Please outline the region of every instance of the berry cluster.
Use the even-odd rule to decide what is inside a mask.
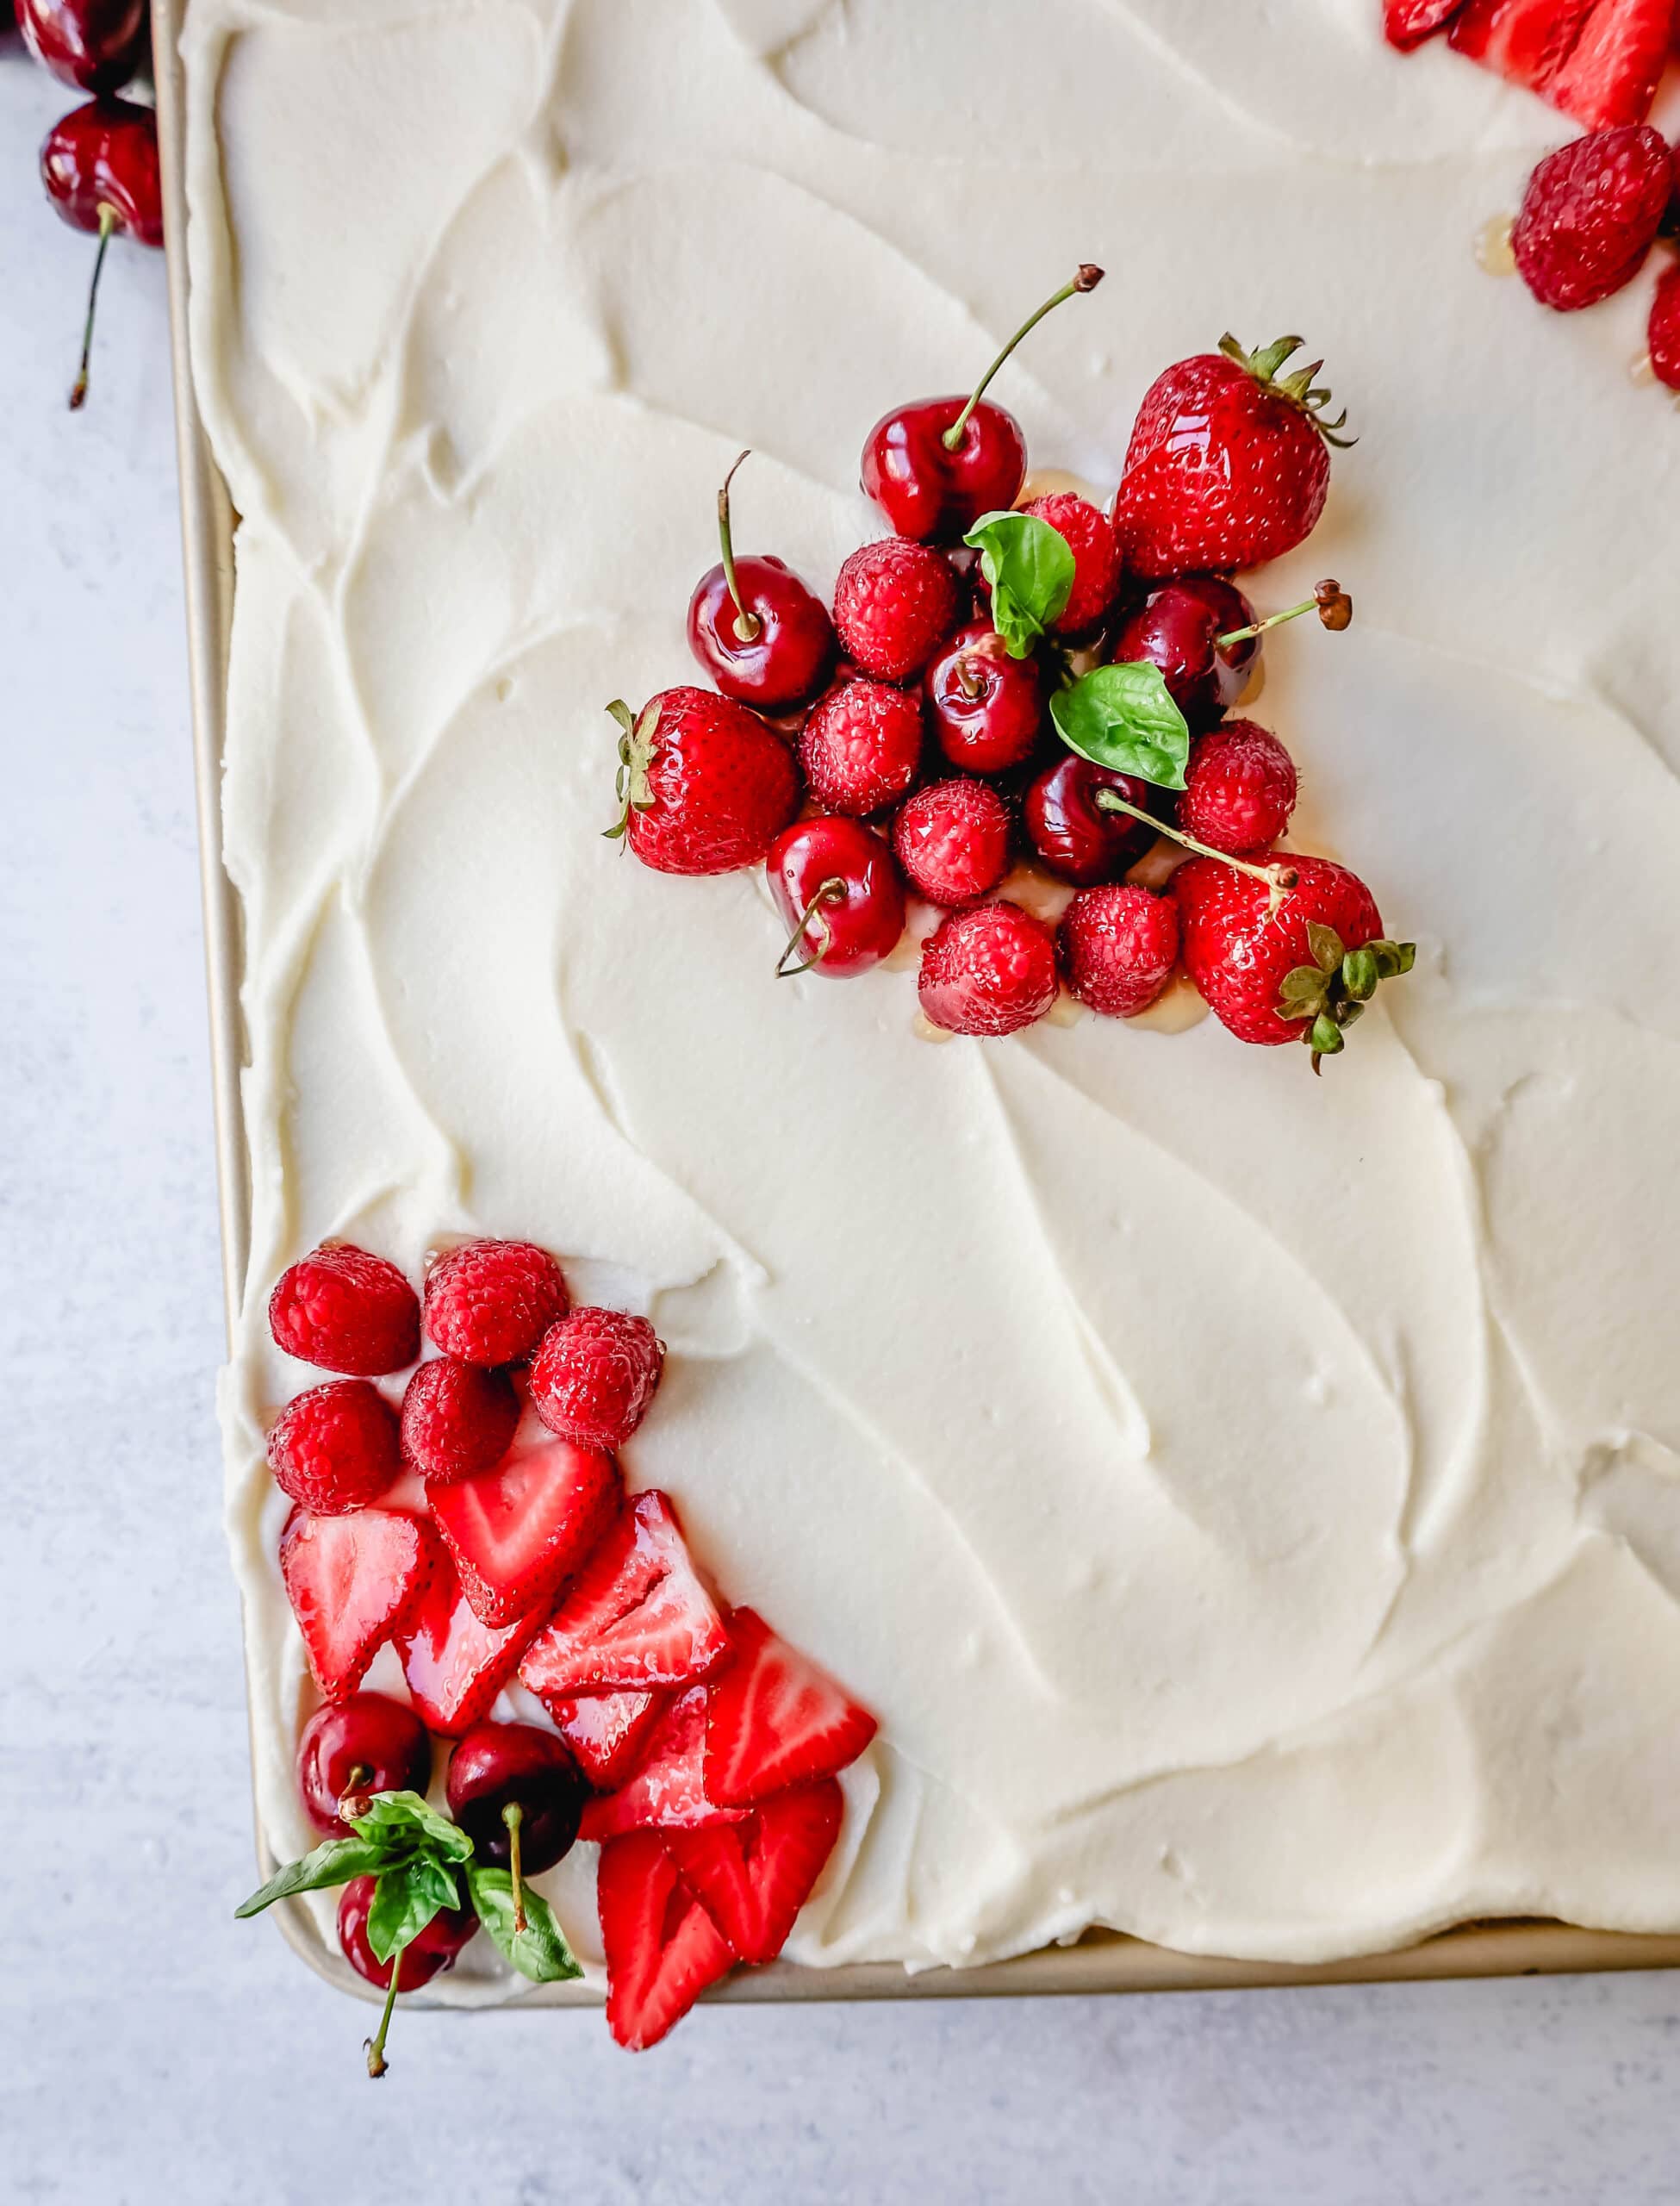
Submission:
[[[613,1454],[642,1424],[662,1379],[664,1348],[644,1318],[571,1304],[560,1266],[533,1243],[470,1242],[432,1263],[420,1296],[395,1265],[347,1243],[326,1243],[284,1273],[269,1302],[270,1330],[286,1353],[338,1375],[295,1396],[271,1427],[267,1458],[293,1508],[280,1536],[280,1568],[323,1704],[303,1727],[296,1769],[305,1809],[329,1842],[271,1879],[242,1913],[297,1891],[343,1884],[339,1940],[351,1964],[389,1996],[369,2065],[380,2074],[392,2000],[449,1966],[482,1922],[515,1967],[541,1981],[579,1973],[557,1922],[523,1880],[556,1865],[580,1837],[600,1844],[599,1902],[613,2034],[632,2048],[655,2043],[730,1966],[774,1959],[834,1847],[843,1813],[837,1776],[873,1737],[875,1721],[750,1609],[722,1610],[697,1569],[669,1496],[652,1489],[628,1497]],[[389,1642],[400,1658],[409,1704],[360,1689],[374,1654]],[[488,1720],[498,1696],[518,1684],[546,1711],[550,1723]],[[426,1806],[434,1735],[455,1741],[445,1775],[449,1821]],[[410,1371],[398,1406],[375,1381]]]
[[[1054,306],[1096,287],[1103,271],[1087,264],[1017,332],[973,393],[920,402],[886,414],[864,442],[861,485],[895,533],[859,546],[840,566],[830,608],[781,558],[736,556],[729,503],[737,459],[718,497],[721,558],[694,588],[687,623],[692,652],[715,687],[676,686],[634,711],[618,701],[619,819],[608,832],[657,871],[707,875],[761,864],[788,933],[775,971],[842,978],[866,972],[918,932],[921,1013],[944,1032],[1002,1038],[1045,1017],[1064,988],[1093,1012],[1132,1018],[1154,1004],[1181,965],[1227,1025],[1248,1041],[1307,1040],[1315,1063],[1341,1047],[1377,980],[1408,969],[1410,945],[1384,944],[1369,893],[1328,862],[1279,855],[1297,795],[1295,766],[1276,735],[1229,714],[1256,679],[1265,632],[1304,613],[1343,629],[1352,601],[1333,581],[1304,603],[1260,620],[1229,575],[1298,545],[1320,517],[1341,423],[1291,337],[1250,355],[1234,341],[1168,369],[1145,394],[1111,507],[1063,489],[1027,500],[1027,440],[1015,417],[984,395],[1013,347]],[[1037,869],[1036,910],[1065,903],[1054,926],[1006,891],[1012,868]],[[1194,855],[1182,891],[1155,853],[1160,838]],[[1210,869],[1223,878],[1217,897],[1196,887]]]

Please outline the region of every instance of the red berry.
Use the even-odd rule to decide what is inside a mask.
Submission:
[[[1058,990],[1054,940],[1048,928],[1013,903],[1000,900],[948,916],[924,945],[918,983],[920,1006],[930,1023],[955,1033],[997,1038],[1007,1035],[1042,1018],[1052,1008]]]
[[[469,1243],[444,1254],[429,1269],[425,1286],[424,1319],[426,1334],[447,1355],[479,1366],[501,1366],[528,1355],[551,1324],[564,1313],[569,1299],[560,1268],[547,1252],[523,1240],[483,1240]]]
[[[558,1697],[653,1689],[687,1684],[714,1669],[728,1654],[731,1643],[719,1611],[698,1573],[668,1497],[653,1488],[639,1495],[599,1543],[520,1665],[521,1681],[547,1703]]]
[[[277,1556],[283,1578],[314,1675],[325,1699],[339,1701],[358,1688],[376,1649],[403,1627],[422,1596],[438,1556],[437,1543],[427,1525],[401,1511],[369,1508],[331,1517],[295,1507],[282,1530]]]
[[[875,1736],[877,1721],[812,1660],[779,1637],[754,1611],[742,1606],[731,1614],[729,1629],[735,1652],[708,1691],[706,1711],[704,1776],[706,1796],[713,1802],[743,1807],[754,1806],[789,1786],[833,1775],[856,1760]]]
[[[400,1417],[402,1456],[425,1477],[442,1484],[493,1468],[511,1446],[521,1412],[518,1393],[507,1374],[439,1355],[420,1365],[408,1385]]]
[[[431,1742],[423,1723],[413,1710],[381,1694],[367,1692],[321,1706],[308,1720],[301,1735],[296,1760],[299,1789],[306,1810],[316,1829],[331,1836],[346,1836],[349,1827],[338,1812],[346,1792],[364,1796],[392,1790],[427,1791],[431,1767]]]
[[[742,1823],[665,1831],[663,1841],[689,1890],[696,1894],[737,1957],[751,1966],[768,1963],[781,1952],[838,1837],[843,1817],[843,1793],[832,1777],[776,1792]]]
[[[532,1365],[530,1398],[543,1424],[562,1438],[584,1447],[614,1449],[632,1435],[644,1418],[662,1377],[664,1346],[647,1318],[606,1308],[587,1307],[574,1309],[545,1333]]]
[[[1648,343],[1652,368],[1658,380],[1671,389],[1680,389],[1680,264],[1667,269],[1658,284],[1651,308],[1648,328]]]
[[[107,94],[115,91],[134,75],[146,51],[148,12],[146,0],[17,0],[16,21],[25,45],[38,61],[65,83],[88,93]]]
[[[1531,90],[1593,128],[1643,122],[1648,112],[1666,57],[1673,19],[1672,0],[1469,0],[1453,22],[1450,41],[1455,49]]]
[[[834,624],[846,654],[866,672],[885,681],[905,682],[918,675],[958,619],[961,599],[956,576],[949,563],[939,552],[899,537],[864,545],[849,557],[839,571],[834,601]]]
[[[401,1950],[399,1994],[419,1989],[451,1966],[479,1929],[477,1916],[470,1908],[457,1910],[444,1909]],[[394,1963],[378,1961],[368,1941],[367,1928],[376,1879],[366,1875],[352,1879],[343,1889],[337,1914],[337,1931],[341,1949],[358,1974],[382,1991],[389,1989]]]
[[[1070,753],[1056,760],[1030,784],[1022,810],[1027,836],[1040,862],[1061,879],[1084,887],[1119,879],[1151,848],[1157,837],[1153,826],[1098,803],[1099,793],[1108,789],[1136,807],[1151,808],[1164,802],[1163,793],[1153,785]]]
[[[880,834],[849,818],[820,816],[796,824],[778,838],[767,861],[767,877],[774,900],[791,933],[776,971],[781,975],[812,970],[828,977],[849,977],[874,967],[894,948],[902,935],[905,917],[904,890],[888,847]]]
[[[319,1516],[345,1515],[377,1501],[401,1474],[397,1415],[369,1380],[352,1379],[331,1381],[299,1393],[282,1411],[268,1434],[267,1455],[276,1482],[289,1498]]]
[[[800,806],[800,777],[792,753],[782,739],[754,713],[731,699],[684,684],[657,694],[634,720],[621,703],[611,708],[620,725],[620,795],[625,811],[612,834],[624,833],[637,857],[653,869],[680,875],[716,875],[756,864]]]
[[[615,2042],[628,2050],[643,2050],[660,2041],[694,2005],[704,1990],[726,1974],[735,1961],[732,1950],[703,1905],[684,1883],[657,1829],[632,1829],[603,1847],[597,1879],[597,1898],[607,1979],[607,2020]]]
[[[1465,0],[1385,0],[1384,34],[1388,42],[1402,50],[1411,50],[1443,28]]]
[[[1120,543],[1111,519],[1088,500],[1072,493],[1056,493],[1029,502],[1024,510],[1053,526],[1068,544],[1075,558],[1074,583],[1064,610],[1051,625],[1056,633],[1074,634],[1093,626],[1112,605],[1120,588],[1123,564]]]
[[[563,1583],[576,1574],[617,1515],[624,1492],[613,1459],[599,1449],[554,1439],[514,1450],[494,1471],[443,1485],[428,1481],[426,1499],[468,1602],[480,1622],[497,1633],[524,1619],[544,1622]],[[489,1651],[499,1658],[506,1643]]]
[[[1120,627],[1110,657],[1117,663],[1142,663],[1155,666],[1192,732],[1210,726],[1236,704],[1252,679],[1262,642],[1257,635],[1222,645],[1220,638],[1253,625],[1255,613],[1248,598],[1223,576],[1198,575],[1179,577],[1153,591]]]
[[[269,1324],[275,1343],[288,1354],[320,1368],[371,1378],[405,1368],[417,1359],[420,1343],[420,1304],[406,1277],[395,1265],[348,1243],[325,1243],[285,1271],[274,1290],[269,1304]]]
[[[915,793],[899,811],[893,831],[898,859],[914,889],[930,901],[949,907],[962,907],[988,896],[1003,880],[1009,865],[1009,817],[1002,799],[989,783],[958,776],[935,783]]]
[[[826,810],[857,818],[896,802],[913,786],[921,758],[924,735],[921,714],[915,697],[880,682],[852,678],[842,681],[819,701],[806,718],[800,740],[800,763],[812,795]]]
[[[467,1599],[448,1555],[439,1552],[426,1585],[392,1635],[414,1705],[430,1730],[449,1736],[464,1732],[486,1715],[544,1621],[542,1610],[498,1629],[483,1624]]]
[[[1291,755],[1274,734],[1248,720],[1234,720],[1198,738],[1185,771],[1185,788],[1179,800],[1178,823],[1187,834],[1215,849],[1243,856],[1270,845],[1285,831],[1296,801],[1298,781]]]
[[[1178,957],[1179,930],[1177,909],[1171,899],[1137,886],[1109,884],[1083,890],[1074,897],[1063,917],[1057,938],[1061,971],[1073,995],[1093,1010],[1109,1016],[1133,1017],[1154,1002],[1170,978]]]
[[[1577,311],[1605,299],[1628,283],[1644,261],[1666,212],[1675,178],[1669,149],[1661,134],[1646,126],[1629,126],[1590,134],[1558,150],[1539,163],[1529,180],[1513,231],[1512,246],[1519,271],[1536,299],[1559,311]]]
[[[987,620],[964,626],[928,669],[924,686],[928,718],[940,746],[952,764],[968,772],[988,775],[1003,773],[1030,757],[1045,722],[1042,674],[1036,658],[1015,658]]]

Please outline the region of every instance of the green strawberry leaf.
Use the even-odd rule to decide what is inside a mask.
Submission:
[[[388,1867],[378,1877],[367,1922],[368,1944],[377,1959],[383,1962],[420,1934],[442,1908],[458,1906],[459,1894],[453,1872],[430,1852],[420,1852]]]
[[[1189,729],[1158,668],[1142,662],[1098,666],[1051,696],[1051,714],[1061,738],[1070,749],[1096,763],[1168,788],[1183,789],[1190,744]]]
[[[1012,657],[1024,658],[1068,602],[1075,576],[1074,553],[1061,533],[1037,516],[1015,511],[995,511],[982,516],[963,541],[980,551],[981,570],[991,589],[992,625]]]
[[[385,1845],[389,1852],[423,1849],[434,1851],[445,1862],[464,1862],[472,1856],[472,1841],[458,1825],[432,1810],[419,1794],[407,1791],[390,1791],[376,1795],[369,1801],[365,1813],[354,1820],[352,1828],[368,1841]]]
[[[327,1841],[302,1858],[285,1865],[234,1910],[238,1920],[252,1917],[279,1900],[298,1893],[339,1885],[364,1874],[376,1874],[389,1867],[398,1853],[406,1850],[406,1842],[391,1843],[359,1836]]]
[[[475,1861],[466,1868],[469,1893],[480,1921],[506,1959],[522,1974],[533,1982],[567,1981],[581,1978],[582,1972],[547,1902],[527,1884],[521,1885],[526,1926],[516,1931],[511,1878],[507,1871]]]

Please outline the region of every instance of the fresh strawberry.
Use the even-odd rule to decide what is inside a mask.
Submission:
[[[1652,367],[1658,379],[1671,389],[1680,389],[1680,263],[1665,271],[1657,286],[1651,309],[1648,326],[1648,347]]]
[[[551,1605],[563,1582],[578,1570],[611,1524],[623,1491],[613,1459],[603,1453],[557,1440],[512,1454],[494,1471],[451,1483],[427,1482],[427,1505],[448,1548],[469,1602],[483,1623],[498,1630]]]
[[[641,1759],[668,1699],[664,1692],[625,1691],[574,1696],[543,1695],[544,1707],[594,1791],[609,1793],[625,1781]]]
[[[1101,1014],[1121,1017],[1135,1017],[1156,1000],[1170,979],[1179,955],[1178,910],[1172,900],[1136,885],[1108,884],[1088,888],[1077,894],[1063,916],[1057,935],[1058,955],[1064,979],[1075,997]]]
[[[666,1703],[640,1761],[619,1789],[586,1805],[580,1832],[584,1840],[605,1841],[629,1829],[646,1828],[688,1828],[739,1820],[745,1809],[719,1803],[709,1796],[706,1786],[707,1686],[695,1684]]]
[[[1052,526],[1066,539],[1075,558],[1074,581],[1065,608],[1049,625],[1057,634],[1077,634],[1094,626],[1112,604],[1119,590],[1123,564],[1120,543],[1111,519],[1096,505],[1073,493],[1056,493],[1030,501],[1023,510]]]
[[[656,695],[637,717],[619,700],[607,708],[620,726],[619,789],[620,816],[607,835],[624,838],[643,863],[659,871],[680,875],[716,875],[757,864],[800,807],[799,771],[789,748],[759,716],[737,701],[685,684]]]
[[[267,1458],[277,1485],[288,1498],[318,1515],[336,1515],[358,1510],[378,1499],[401,1473],[396,1416],[377,1389],[364,1379],[333,1380],[297,1394],[284,1408],[268,1433]]]
[[[607,2017],[613,2037],[625,2049],[643,2050],[658,2042],[688,2012],[704,1991],[727,1973],[734,1960],[731,1948],[700,1903],[686,1886],[657,1832],[627,1833],[604,1848],[598,1871],[597,1898],[608,1982]]]
[[[447,1251],[429,1268],[425,1285],[424,1320],[426,1334],[443,1352],[469,1364],[488,1367],[504,1365],[530,1355],[549,1327],[565,1313],[569,1300],[563,1273],[551,1255],[528,1242],[482,1238]]]
[[[731,1640],[717,1609],[696,1573],[670,1502],[663,1493],[653,1489],[638,1496],[601,1542],[521,1666],[522,1680],[542,1697],[670,1686],[689,1682],[713,1668],[728,1654]]]
[[[1539,94],[1592,129],[1640,122],[1648,115],[1667,55],[1674,20],[1672,0],[1469,0],[1452,28],[1452,43],[1459,52]]]
[[[831,687],[808,714],[800,738],[800,759],[812,795],[826,811],[861,819],[899,801],[915,783],[922,754],[924,731],[918,697],[880,681],[849,677]]]
[[[845,654],[866,673],[889,682],[905,682],[920,674],[943,639],[957,623],[961,596],[955,574],[943,554],[927,545],[895,537],[867,543],[848,557],[837,576],[833,612],[834,624]]]
[[[750,1807],[787,1786],[834,1774],[856,1759],[876,1733],[876,1721],[814,1663],[776,1636],[755,1611],[741,1607],[729,1618],[734,1657],[710,1686],[706,1726],[705,1789],[712,1801]]]
[[[1171,889],[1179,907],[1183,959],[1190,977],[1225,1026],[1243,1041],[1268,1045],[1301,1040],[1310,1047],[1316,1071],[1323,1056],[1341,1050],[1344,1029],[1357,1019],[1380,981],[1410,970],[1415,946],[1385,940],[1377,905],[1363,882],[1343,867],[1321,858],[1290,856],[1278,863],[1295,872],[1295,884],[1280,891],[1246,868],[1216,858],[1193,858],[1173,873]]]
[[[488,1714],[495,1699],[513,1674],[520,1655],[541,1620],[541,1612],[496,1631],[483,1624],[470,1608],[446,1554],[439,1553],[428,1583],[393,1636],[415,1709],[430,1731],[452,1737],[466,1732]]]
[[[610,1449],[623,1444],[640,1426],[660,1382],[665,1348],[648,1319],[607,1308],[576,1308],[544,1334],[531,1368],[531,1399],[538,1416],[551,1430],[577,1443]]]
[[[1004,801],[989,783],[967,776],[937,782],[914,793],[901,808],[893,825],[893,846],[900,865],[913,888],[927,900],[946,907],[960,907],[990,895],[1004,878],[1009,864],[1010,822]]]
[[[930,1023],[955,1033],[995,1038],[1007,1035],[1044,1017],[1055,1001],[1057,985],[1054,939],[1046,926],[1011,901],[999,900],[947,916],[923,946],[918,991],[923,1013]]]
[[[1559,311],[1573,311],[1596,304],[1622,288],[1639,271],[1667,211],[1675,177],[1668,147],[1657,130],[1640,125],[1602,131],[1574,141],[1542,159],[1530,177],[1511,237],[1518,271],[1535,298]]]
[[[1179,801],[1178,825],[1188,834],[1218,851],[1241,855],[1268,846],[1284,834],[1297,795],[1297,776],[1291,755],[1276,736],[1252,721],[1238,719],[1227,721],[1196,741],[1185,773],[1185,788]]]
[[[739,1960],[750,1966],[768,1963],[780,1954],[838,1837],[843,1812],[843,1796],[837,1779],[831,1778],[773,1794],[740,1823],[665,1832],[664,1842],[688,1887],[698,1896]]]
[[[419,1302],[408,1281],[395,1265],[346,1243],[325,1243],[283,1273],[271,1298],[268,1314],[272,1337],[283,1351],[317,1368],[370,1378],[404,1369],[419,1355]]]
[[[279,1547],[279,1567],[317,1685],[327,1700],[341,1700],[358,1686],[376,1651],[406,1620],[419,1600],[436,1560],[436,1547],[427,1527],[414,1516],[369,1508],[345,1516],[324,1517],[295,1507],[283,1529]]]
[[[442,1484],[490,1470],[501,1460],[512,1444],[521,1411],[518,1393],[506,1371],[488,1369],[444,1355],[420,1364],[405,1391],[401,1418],[401,1455],[425,1476]]]
[[[1465,0],[1384,0],[1384,34],[1389,42],[1402,50],[1410,50],[1443,29]]]
[[[1592,11],[1595,0],[1468,0],[1453,23],[1449,40],[1454,49],[1495,72],[1542,95],[1568,59]]]
[[[1338,434],[1347,417],[1324,418],[1330,393],[1314,383],[1322,361],[1285,376],[1283,366],[1304,340],[1287,336],[1252,356],[1227,334],[1218,352],[1196,356],[1166,370],[1145,394],[1129,442],[1116,514],[1128,568],[1146,580],[1255,565],[1284,554],[1304,540],[1316,525],[1327,497],[1330,468],[1328,447],[1350,442]]]

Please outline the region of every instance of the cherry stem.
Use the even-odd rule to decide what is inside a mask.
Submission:
[[[1073,295],[1092,290],[1102,279],[1104,271],[1092,264],[1082,264],[1073,278],[1046,300],[1012,335],[991,364],[954,423],[943,433],[941,441],[946,452],[955,452],[973,413],[993,378],[1018,345],[1048,313]]]
[[[98,290],[108,246],[119,219],[118,209],[107,201],[99,203],[98,246],[90,289],[78,375],[68,400],[70,410],[78,410],[84,402],[89,385],[90,350]]]
[[[1098,809],[1123,812],[1195,854],[1216,860],[1255,879],[1274,894],[1296,887],[1299,873],[1288,865],[1264,867],[1205,844],[1123,798],[1111,788],[1098,789],[1095,800]]]
[[[371,1780],[373,1772],[366,1766],[357,1762],[349,1772],[337,1804],[339,1820],[349,1824],[366,1812],[365,1789]]]
[[[822,922],[821,941],[814,954],[791,966],[787,962],[804,938],[822,905],[843,902],[847,886],[842,878],[834,876],[823,882],[807,902],[776,963],[775,977],[795,977],[818,966],[829,946],[831,936],[825,921]]]
[[[718,514],[723,565],[727,589],[737,612],[732,624],[737,641],[750,644],[759,637],[762,626],[760,618],[744,605],[737,583],[732,545],[729,492],[735,474],[750,452],[744,449],[731,466],[718,495]]]
[[[521,1874],[521,1830],[523,1817],[521,1807],[517,1801],[510,1801],[503,1807],[502,1818],[510,1837],[510,1879],[512,1893],[513,1929],[516,1935],[526,1931],[526,1921]]]
[[[378,2079],[387,2072],[388,2065],[384,2058],[384,2047],[399,1987],[401,1963],[404,1948],[399,1947],[393,1956],[390,1979],[377,2032],[373,2039],[364,2041],[367,2061],[367,2072],[370,2078]]]
[[[982,695],[984,684],[974,671],[970,660],[965,656],[960,656],[955,664],[955,679],[965,698],[971,701],[977,700]]]
[[[1271,629],[1312,612],[1317,612],[1323,626],[1335,632],[1347,627],[1352,617],[1352,601],[1334,579],[1317,583],[1313,596],[1293,607],[1244,626],[1221,634],[1215,639],[1215,650],[1222,650],[1244,640],[1258,638]]]

